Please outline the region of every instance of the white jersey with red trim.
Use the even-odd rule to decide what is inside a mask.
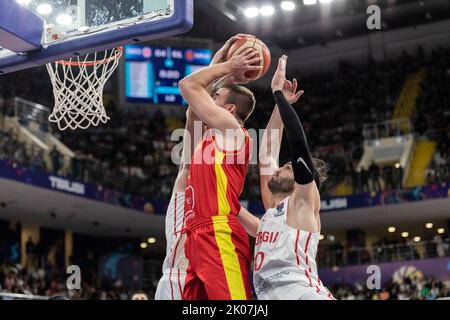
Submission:
[[[188,261],[185,255],[184,246],[186,239],[186,234],[182,232],[184,227],[184,192],[179,192],[172,195],[167,211],[165,223],[165,231],[167,244],[166,251],[166,256],[163,265],[163,275],[159,282],[155,296],[155,300],[181,300],[182,294],[184,287],[186,275],[186,271],[188,266]]]
[[[289,196],[274,208],[269,209],[262,218],[257,234],[255,244],[254,271],[254,286],[257,297],[261,300],[335,300],[327,288],[323,285],[318,276],[317,265],[315,260],[319,241],[319,233],[315,233],[293,229],[287,225],[286,220]]]

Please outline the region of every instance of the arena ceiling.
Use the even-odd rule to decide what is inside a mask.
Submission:
[[[325,4],[319,2],[315,5],[305,6],[302,0],[293,0],[298,5],[294,11],[287,12],[280,9],[280,0],[257,1],[253,0],[195,0],[195,24],[188,36],[214,39],[219,42],[223,42],[232,35],[241,32],[254,34],[264,39],[270,44],[274,44],[283,49],[292,49],[315,44],[325,44],[332,41],[364,35],[371,31],[366,28],[367,15],[366,10],[369,5],[376,4],[381,8],[382,26],[383,30],[392,30],[406,27],[410,27],[446,19],[450,19],[450,0],[424,0],[420,1],[412,0],[335,0]],[[274,16],[268,17],[259,16],[252,18],[245,17],[245,9],[252,5],[259,6],[269,4],[275,8]]]

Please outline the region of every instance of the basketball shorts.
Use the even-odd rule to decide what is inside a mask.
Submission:
[[[186,276],[186,271],[178,269],[176,271],[175,269],[170,272],[165,272],[159,281],[155,295],[155,300],[182,300],[182,294],[184,287]]]
[[[235,216],[214,216],[203,219],[197,219],[194,226],[189,227],[185,250],[189,263],[183,295],[183,300],[249,300],[251,296],[249,273],[251,254],[248,235]]]

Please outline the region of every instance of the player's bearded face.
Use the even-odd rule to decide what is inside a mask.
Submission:
[[[283,167],[277,170],[270,180],[268,186],[272,194],[287,193],[291,193],[294,188],[294,183],[295,183],[293,174],[292,169],[289,164],[288,164]]]

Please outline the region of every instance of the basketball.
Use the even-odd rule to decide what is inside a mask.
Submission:
[[[334,317],[331,300],[389,300],[413,300],[441,320],[437,309],[446,305],[427,301],[450,299],[450,0],[429,0],[413,6],[411,1],[255,0],[0,0],[0,314],[4,320],[34,320],[46,301],[57,300],[118,300],[153,300],[152,311],[170,319],[211,317],[233,313],[248,318],[280,318],[286,310],[275,300],[287,300],[292,308],[308,308],[311,300],[330,301],[330,308],[309,307],[321,318]],[[99,320],[118,310],[111,302],[109,308],[95,308]],[[245,301],[224,311],[222,300]],[[14,301],[33,300],[28,308],[19,308]],[[403,319],[416,308],[398,308]],[[167,308],[167,301],[182,301],[179,308]],[[363,320],[367,314],[353,312]]]
[[[257,80],[263,77],[267,72],[270,66],[271,60],[271,54],[269,49],[265,43],[253,35],[252,37],[245,37],[244,39],[238,40],[232,45],[228,52],[227,56],[227,60],[231,59],[235,55],[240,54],[244,50],[248,48],[255,48],[258,52],[261,59],[260,65],[264,68],[261,70],[251,71],[247,71],[245,74],[246,77],[253,80]]]

